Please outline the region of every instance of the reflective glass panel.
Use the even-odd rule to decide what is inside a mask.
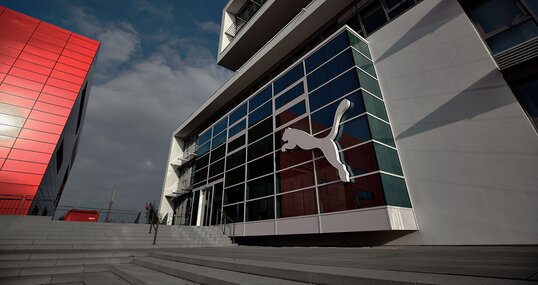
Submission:
[[[229,137],[232,137],[240,132],[246,128],[246,120],[243,120],[241,121],[229,129]]]
[[[327,185],[321,186],[318,188],[320,203],[320,212],[323,213],[333,212],[380,206],[385,205],[385,198],[379,174],[374,174],[357,178],[353,182],[347,183],[339,182]]]
[[[399,175],[403,175],[397,152],[396,150],[377,143],[374,143],[375,151],[377,155],[378,165],[379,163],[379,169],[387,172]]]
[[[309,186],[313,186],[315,183],[313,166],[312,162],[307,163],[290,168],[277,173],[276,180],[277,178],[277,193],[283,193],[294,190],[304,188]]]
[[[201,184],[206,182],[208,169],[207,167],[204,168],[199,170],[194,173],[193,181],[193,185]]]
[[[263,177],[247,182],[247,199],[253,199],[274,194],[274,178],[272,174],[267,176]]]
[[[242,135],[228,143],[228,153],[233,151],[245,145],[245,135]]]
[[[209,154],[197,158],[196,160],[194,169],[197,170],[202,169],[200,168],[206,167],[209,163]]]
[[[254,161],[249,162],[247,168],[247,175],[248,179],[252,179],[261,176],[271,173],[274,171],[274,162],[273,155],[271,154]]]
[[[237,204],[224,207],[223,210],[226,215],[235,222],[243,222],[244,218],[244,203],[239,203],[241,204]]]
[[[211,129],[209,129],[203,133],[199,135],[199,137],[197,141],[197,145],[200,145],[208,141],[211,137]]]
[[[338,106],[344,98],[341,100],[339,100],[327,106],[320,109],[311,115],[312,121],[312,128],[314,133],[330,128],[332,128],[336,112]],[[351,102],[351,106],[344,114],[342,120],[356,116],[365,112],[365,108],[363,102],[363,95],[362,91],[357,91],[345,97],[347,99]]]
[[[245,185],[243,184],[238,184],[240,185],[233,186],[224,190],[224,204],[230,204],[243,201],[244,199],[244,189]]]
[[[230,155],[226,158],[226,169],[231,169],[244,163],[245,163],[246,157],[246,153],[245,149],[243,149],[241,150],[236,152]]]
[[[397,177],[385,174],[381,174],[381,178],[384,189],[386,200],[386,204],[394,206],[406,207],[411,208],[411,204],[406,186],[404,179]]]
[[[216,136],[212,139],[212,149],[213,149],[219,146],[225,142],[226,140],[227,135],[225,131]]]
[[[365,30],[367,34],[369,34],[386,23],[388,22],[387,18],[379,1],[375,1],[362,11],[360,13]]]
[[[209,172],[209,177],[213,177],[216,175],[223,173],[224,169],[224,159],[222,159],[210,165]]]
[[[313,90],[333,78],[340,74],[354,65],[353,57],[351,49],[346,50],[326,63],[307,76],[308,90]]]
[[[391,146],[395,147],[394,139],[393,138],[391,129],[389,124],[386,123],[381,121],[374,117],[368,115],[368,121],[370,128],[372,138],[378,141]]]
[[[272,101],[269,101],[253,112],[249,114],[249,121],[248,123],[249,127],[252,126],[258,122],[271,115],[272,113]]]
[[[490,48],[494,54],[498,53],[535,37],[538,36],[538,27],[533,20],[529,20],[489,38],[486,40]]]
[[[299,82],[296,86],[287,91],[275,99],[275,110],[277,110],[294,99],[298,97],[303,94],[304,94],[304,87],[303,82]]]
[[[320,108],[328,103],[337,99],[359,88],[360,86],[358,77],[356,69],[352,69],[321,87],[309,94],[310,111],[314,111]]]
[[[308,73],[344,49],[349,45],[349,41],[347,37],[347,32],[344,31],[328,42],[323,46],[316,51],[305,60],[306,73]]]
[[[304,76],[303,68],[303,64],[298,64],[298,65],[294,67],[287,72],[282,76],[274,82],[274,93],[277,94]]]
[[[304,101],[301,101],[288,109],[278,114],[275,119],[276,123],[276,127],[278,127],[287,123],[293,120],[306,113],[306,105]]]
[[[294,165],[300,164],[313,159],[311,150],[295,149],[297,150],[289,150],[285,152],[280,151],[280,150],[276,152],[276,164],[278,170],[290,167]]]
[[[200,145],[198,146],[196,152],[197,156],[200,156],[208,152],[210,148],[211,142],[209,141],[202,145]]]
[[[229,116],[230,124],[239,120],[245,116],[247,112],[247,106],[246,102],[239,107],[232,112],[231,112]]]
[[[249,112],[251,112],[261,105],[267,101],[272,98],[272,87],[273,86],[269,85],[267,87],[248,101],[249,107]]]
[[[249,202],[246,203],[246,221],[253,221],[270,219],[274,219],[274,197],[269,197],[271,198],[262,199]]]
[[[282,218],[299,216],[317,214],[317,206],[315,189],[311,189],[307,190],[301,191],[277,196],[277,218]]]
[[[251,160],[256,158],[273,151],[273,137],[270,135],[265,138],[258,141],[248,146],[248,160]]]
[[[245,169],[244,165],[239,167],[232,170],[226,172],[225,177],[225,187],[237,184],[241,182],[244,182],[245,178]]]
[[[221,132],[226,129],[227,125],[227,117],[225,117],[223,118],[213,126],[213,136],[215,136]]]
[[[271,116],[260,123],[248,130],[248,142],[251,143],[273,132],[273,121]]]
[[[471,7],[471,16],[482,28],[486,34],[494,31],[499,28],[510,24],[520,18],[524,17],[524,13],[513,0],[508,1],[504,0],[487,0],[483,1],[476,1],[476,4]]]
[[[211,151],[211,161],[212,163],[224,157],[225,153],[225,145],[221,145],[221,146]]]

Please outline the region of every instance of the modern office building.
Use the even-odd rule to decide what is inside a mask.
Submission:
[[[538,126],[538,4],[530,0],[353,0],[253,1],[230,0],[224,9],[217,63],[236,72],[208,100],[173,132],[160,208],[170,224],[213,225],[225,220],[245,242],[324,244],[538,244],[538,138],[536,130]]]
[[[37,215],[52,215],[60,199],[76,155],[90,89],[91,76],[99,46],[99,42],[25,15],[4,7],[0,6],[0,214]]]

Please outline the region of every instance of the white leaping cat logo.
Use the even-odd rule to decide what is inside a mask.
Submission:
[[[350,101],[346,99],[342,100],[337,108],[332,128],[329,134],[323,138],[317,138],[301,130],[289,128],[285,130],[282,136],[282,140],[286,142],[282,147],[283,152],[294,149],[298,147],[304,150],[310,150],[316,148],[321,150],[328,161],[333,166],[338,170],[339,176],[342,181],[346,182],[350,181],[350,175],[345,165],[341,160],[339,154],[339,150],[335,140],[339,130],[339,125],[343,115],[351,105]]]

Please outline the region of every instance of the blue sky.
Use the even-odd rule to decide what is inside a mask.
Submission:
[[[60,204],[77,207],[107,207],[112,188],[117,185],[115,208],[141,210],[146,202],[159,201],[172,131],[212,94],[232,73],[216,65],[216,57],[222,9],[228,0],[208,1],[86,0],[0,0],[1,5],[100,41],[102,45],[99,53],[78,155]]]

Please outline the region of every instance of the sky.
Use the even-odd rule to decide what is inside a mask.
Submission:
[[[117,189],[113,208],[121,209],[142,210],[145,204],[154,201],[159,204],[172,131],[201,105],[232,73],[228,70],[216,65],[217,49],[222,9],[228,0],[187,1],[180,0],[0,0],[1,5],[94,39],[101,42],[78,153],[60,202],[60,206],[107,208],[114,185]]]

